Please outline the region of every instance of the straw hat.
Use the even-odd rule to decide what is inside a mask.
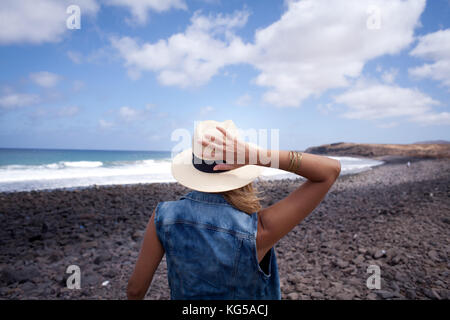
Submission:
[[[217,130],[216,126],[220,126],[228,132],[239,139],[239,132],[233,121],[229,120],[222,122],[211,120],[207,120],[198,123],[195,129],[191,148],[185,150],[175,156],[172,161],[171,169],[173,177],[181,184],[191,189],[203,192],[223,192],[239,188],[248,184],[258,177],[261,173],[261,167],[254,165],[247,165],[231,170],[227,170],[213,171],[212,168],[217,164],[222,163],[222,160],[215,160],[211,157],[207,157],[202,151],[202,145],[198,142],[206,134],[213,136],[219,137],[223,136],[221,132]]]

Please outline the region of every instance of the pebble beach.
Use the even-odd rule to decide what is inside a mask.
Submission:
[[[449,247],[450,231],[450,159],[397,158],[362,173],[340,176],[318,207],[302,222],[275,246],[281,283],[282,299],[298,300],[321,299],[450,299],[449,281],[450,277]],[[96,186],[82,189],[0,193],[0,299],[126,299],[126,286],[137,258],[147,223],[157,203],[177,199],[190,190],[176,183],[155,183],[111,186]],[[267,181],[259,180],[254,183],[264,197],[263,206],[267,206],[283,198],[300,185],[304,178]],[[144,299],[170,299],[166,272],[166,263],[164,258]],[[81,271],[81,289],[67,289],[67,267],[71,265],[78,265]],[[369,274],[366,269],[371,265],[379,266],[381,273],[381,289],[369,289],[366,284]]]

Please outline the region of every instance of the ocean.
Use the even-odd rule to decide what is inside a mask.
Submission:
[[[27,149],[14,149],[0,148],[0,192],[24,191],[87,187],[95,185],[109,185],[166,182],[175,182],[170,169],[171,151],[119,151],[97,150]],[[341,175],[356,173],[369,170],[374,166],[381,165],[383,161],[350,157],[328,156],[341,161]],[[261,179],[273,179],[296,178],[296,175],[281,170],[265,167]]]

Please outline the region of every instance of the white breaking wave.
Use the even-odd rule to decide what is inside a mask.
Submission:
[[[65,161],[67,162],[62,162],[63,165],[67,167],[89,168],[95,167],[99,167],[103,165],[103,163],[99,161],[81,161],[69,162]]]
[[[28,170],[54,169],[75,168],[89,168],[100,167],[104,164],[100,161],[61,161],[61,162],[42,165],[12,165],[0,166],[0,170],[21,170],[19,169]]]
[[[151,159],[132,162],[114,162],[106,165],[100,161],[66,161],[41,165],[14,165],[0,166],[0,191],[23,191],[62,188],[83,187],[97,185],[130,184],[164,182],[176,182],[171,173],[171,159],[156,160]],[[369,170],[374,166],[382,164],[384,162],[375,160],[346,157],[329,157],[341,160],[341,175]],[[261,178],[266,180],[299,178],[297,175],[273,168],[264,168]]]
[[[12,182],[38,180],[53,180],[64,179],[87,178],[94,178],[92,177],[103,178],[117,176],[125,176],[140,175],[144,177],[148,175],[157,174],[170,174],[170,161],[155,162],[152,160],[150,161],[133,163],[108,167],[103,166],[102,162],[95,161],[63,162],[45,165],[31,166],[11,166],[0,167],[0,183],[5,182]]]

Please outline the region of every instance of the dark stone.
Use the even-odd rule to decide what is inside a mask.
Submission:
[[[411,299],[416,299],[417,296],[415,291],[411,289],[410,289],[406,291],[406,296],[407,298],[413,300]]]
[[[296,292],[292,292],[288,294],[287,297],[290,300],[298,300],[299,298],[299,294]]]
[[[440,260],[439,257],[438,253],[434,250],[432,250],[428,252],[428,255],[433,261],[438,262]]]
[[[37,241],[39,240],[43,240],[42,236],[43,235],[39,234],[28,238],[28,241],[31,242]]]
[[[98,255],[94,260],[94,263],[97,264],[97,265],[103,263],[101,262],[109,261],[111,260],[111,256],[107,254],[100,254],[102,255]]]
[[[13,270],[9,268],[6,268],[2,270],[0,274],[0,282],[9,285],[13,283],[18,282],[20,278],[19,274]]]
[[[441,300],[441,298],[436,289],[432,288],[433,289],[425,288],[423,291],[424,295],[431,299],[436,300]]]
[[[9,267],[2,270],[0,276],[0,282],[7,283],[5,284],[9,285],[16,282],[21,283],[31,280],[39,276],[39,271],[34,267],[26,267],[22,269],[14,269]]]
[[[52,263],[53,263],[59,260],[59,256],[55,253],[52,253],[48,258],[49,262]]]
[[[406,275],[402,273],[397,271],[395,275],[395,279],[401,283],[406,283],[410,280],[409,279]]]
[[[385,256],[386,255],[386,251],[384,250],[378,250],[374,253],[373,257],[376,259],[378,259]]]
[[[363,263],[365,259],[363,255],[361,254],[359,255],[354,259],[353,260],[352,262],[357,265],[359,265]]]
[[[379,296],[383,299],[390,299],[394,297],[395,295],[394,293],[386,290],[377,290],[376,292],[378,296]]]
[[[352,300],[354,298],[354,294],[348,292],[344,292],[342,293],[338,293],[336,297],[339,300]]]
[[[96,275],[92,274],[81,278],[81,285],[83,288],[83,285],[90,286],[96,286],[101,284],[99,277]]]
[[[339,259],[336,261],[336,265],[340,267],[340,268],[344,268],[348,267],[349,263],[348,262],[341,259]]]
[[[41,229],[41,233],[46,233],[48,230],[49,229],[47,224],[44,222],[42,225]]]
[[[36,288],[36,285],[33,283],[29,281],[27,281],[23,283],[20,287],[24,292],[28,293]]]

